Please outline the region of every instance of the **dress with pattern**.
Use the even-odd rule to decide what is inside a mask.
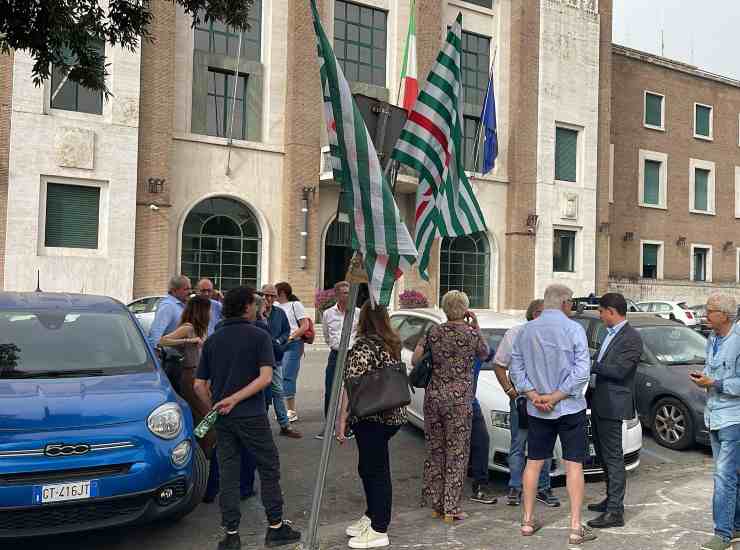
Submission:
[[[487,346],[479,331],[465,324],[448,322],[430,329],[425,346],[431,349],[433,366],[431,380],[425,391],[424,404],[425,435],[427,454],[424,466],[423,504],[442,514],[459,514],[469,453],[472,422],[472,403],[474,396],[474,362],[476,357],[485,358],[488,351]]]

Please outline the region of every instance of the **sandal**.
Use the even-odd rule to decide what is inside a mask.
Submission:
[[[534,535],[537,532],[543,527],[543,524],[533,518],[532,520],[522,520],[521,525],[520,531],[521,535],[526,537]]]
[[[585,526],[581,526],[580,528],[576,529],[570,529],[569,542],[568,540],[570,546],[580,546],[582,543],[592,541],[597,539],[597,537],[591,529]]]

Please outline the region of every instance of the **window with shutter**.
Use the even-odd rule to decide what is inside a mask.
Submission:
[[[645,124],[651,126],[661,128],[663,127],[663,117],[662,113],[663,105],[663,96],[646,92],[645,95]]]
[[[642,277],[645,278],[657,279],[658,275],[658,256],[660,245],[656,244],[643,244],[642,267]]]
[[[707,267],[708,249],[704,248],[696,247],[693,252],[693,263],[694,265],[693,280],[702,282],[707,280]]]
[[[708,209],[709,174],[710,174],[709,170],[698,168],[696,168],[694,178],[694,209],[697,210],[707,211]]]
[[[660,195],[660,174],[661,164],[659,161],[649,160],[645,160],[644,169],[644,190],[643,203],[653,205],[659,205]]]
[[[574,272],[575,240],[576,232],[567,230],[554,230],[553,251],[553,272]]]
[[[711,137],[711,123],[712,107],[701,105],[695,104],[695,135],[703,137]]]
[[[566,128],[556,127],[555,160],[555,179],[561,181],[577,182],[577,149],[578,131]]]
[[[45,237],[45,247],[79,248],[98,249],[100,188],[96,187],[53,183],[47,183]]]

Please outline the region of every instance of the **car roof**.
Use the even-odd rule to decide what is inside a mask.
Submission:
[[[645,312],[627,312],[627,319],[632,327],[651,326],[674,326],[678,325],[685,326],[681,322],[662,318],[653,313]],[[599,315],[598,312],[592,311],[584,311],[584,312],[576,315],[573,317],[584,318],[599,319]]]
[[[480,310],[473,310],[478,318],[479,324],[482,329],[487,329],[500,328],[507,329],[525,322],[524,316],[502,313],[486,309]],[[397,315],[401,314],[422,317],[441,323],[447,320],[446,316],[442,310],[437,308],[416,308],[412,309],[402,309],[391,312],[391,315]]]
[[[656,303],[662,303],[674,305],[677,305],[681,303],[685,303],[687,302],[683,301],[663,300],[661,299],[654,299],[650,300],[645,300],[637,302],[638,306],[639,304]]]
[[[130,305],[136,302],[138,302],[144,300],[155,298],[160,299],[164,298],[167,295],[150,295],[148,296],[141,296],[137,298],[130,301],[127,305]]]
[[[105,312],[124,308],[123,304],[111,297],[97,295],[47,292],[8,292],[0,291],[0,310],[25,309],[45,310],[60,309],[68,309]]]

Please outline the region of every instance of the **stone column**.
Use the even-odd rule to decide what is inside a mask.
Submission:
[[[14,57],[12,53],[0,55],[0,289],[4,289],[4,273],[8,192],[9,168],[10,131],[11,117],[13,61]]]
[[[153,18],[150,27],[152,42],[143,42],[141,49],[141,71],[139,140],[137,205],[133,295],[136,297],[166,292],[168,279],[173,274],[169,272],[170,200],[172,186],[178,184],[170,179],[173,125],[175,70],[174,64],[176,7],[174,3],[166,0],[154,0],[151,4]],[[150,193],[149,178],[165,179],[162,193]],[[152,203],[158,207],[157,211],[151,208]]]

